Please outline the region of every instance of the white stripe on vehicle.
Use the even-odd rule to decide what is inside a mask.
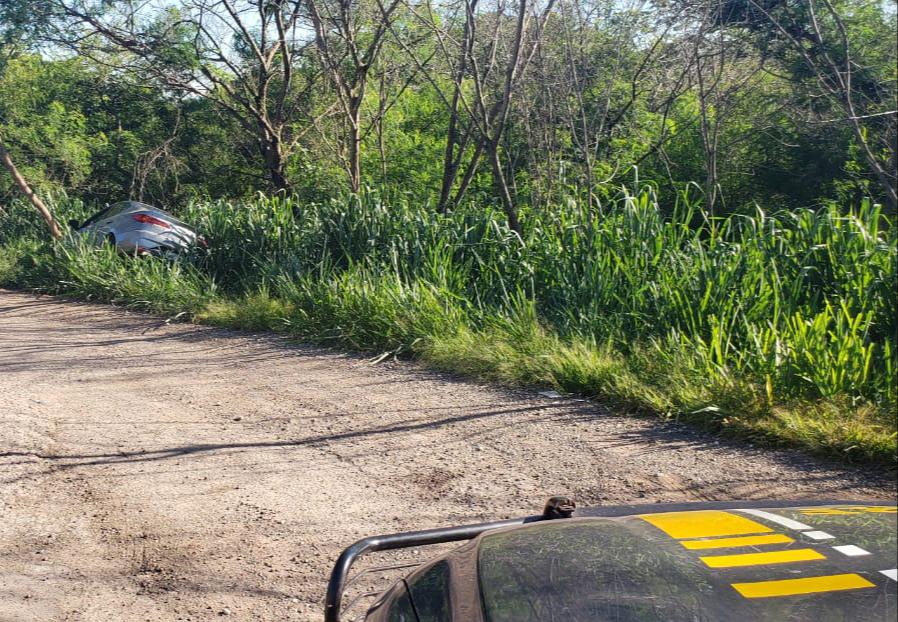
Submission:
[[[850,557],[870,555],[871,553],[857,546],[853,545],[841,545],[839,546],[834,546],[833,549],[845,555]]]
[[[770,521],[788,528],[801,531],[806,530],[810,530],[813,528],[801,522],[761,510],[751,509],[739,509],[737,511],[753,515]]]

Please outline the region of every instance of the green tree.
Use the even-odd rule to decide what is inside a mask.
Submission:
[[[859,0],[727,0],[721,3],[720,20],[724,26],[745,29],[755,34],[756,44],[763,54],[776,58],[788,73],[790,83],[806,103],[805,111],[822,125],[843,123],[852,131],[860,159],[879,188],[881,196],[892,213],[898,211],[898,196],[896,192],[896,114],[896,27],[894,14],[887,14],[882,3]]]
[[[0,5],[0,78],[5,77],[11,63],[26,46],[31,30],[35,23],[29,20],[30,3],[20,0],[5,0]],[[15,185],[35,207],[47,224],[52,237],[57,238],[61,237],[62,233],[52,214],[40,198],[32,189],[14,162],[7,146],[6,132],[8,121],[0,110],[0,162],[8,171]],[[5,98],[13,96],[13,92],[0,87],[0,93]]]

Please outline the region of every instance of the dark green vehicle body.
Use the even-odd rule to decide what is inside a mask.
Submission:
[[[468,543],[414,571],[380,597],[364,618],[368,622],[652,622],[703,622],[707,621],[800,622],[895,621],[898,617],[896,505],[876,502],[817,505],[812,502],[783,508],[775,504],[705,504],[683,508],[666,506],[578,509],[572,519],[538,521],[486,530]]]

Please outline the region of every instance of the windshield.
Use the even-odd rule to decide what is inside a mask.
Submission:
[[[128,201],[124,201],[112,205],[96,213],[83,222],[82,227],[84,227],[104,219],[110,218],[117,215],[130,208],[137,206],[141,206],[142,204]]]
[[[102,210],[94,214],[84,221],[78,228],[82,228],[92,224],[111,215],[114,208],[110,207]]]

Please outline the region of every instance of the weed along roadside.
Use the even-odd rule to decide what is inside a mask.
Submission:
[[[41,242],[40,224],[24,205],[14,205],[0,230],[0,285],[111,303],[218,326],[280,332],[302,340],[370,352],[412,356],[433,367],[508,384],[550,388],[596,398],[623,412],[650,413],[767,444],[796,447],[849,460],[894,465],[896,441],[896,231],[869,202],[844,214],[834,207],[770,215],[762,212],[703,221],[684,195],[669,216],[664,216],[649,189],[632,194],[622,188],[601,219],[585,219],[576,207],[524,214],[523,238],[504,225],[500,214],[471,209],[440,216],[400,200],[388,203],[372,193],[349,205],[345,200],[303,205],[287,199],[260,199],[235,205],[225,202],[191,203],[177,215],[209,238],[209,249],[189,261],[133,260],[70,238],[57,243]],[[62,217],[84,218],[86,208],[75,200],[58,200],[52,207]]]

